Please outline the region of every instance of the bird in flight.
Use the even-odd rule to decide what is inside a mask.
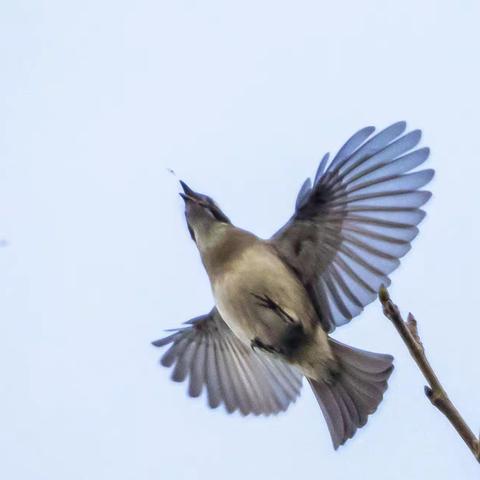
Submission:
[[[190,320],[164,338],[153,342],[156,347],[170,346],[161,359],[161,365],[173,368],[172,379],[178,383],[188,379],[188,394],[197,398],[205,387],[209,406],[215,408],[222,404],[228,413],[238,411],[243,415],[269,415],[284,411],[300,394],[303,376],[307,378],[325,418],[335,450],[354,434],[381,403],[393,365],[393,356],[369,352],[340,343],[329,336],[337,327],[347,323],[375,299],[380,286],[390,284],[389,274],[399,266],[399,259],[409,251],[425,213],[421,208],[430,199],[431,193],[421,189],[434,177],[433,169],[411,171],[424,163],[430,153],[428,148],[416,149],[421,137],[419,129],[406,133],[406,122],[398,122],[374,135],[374,127],[363,128],[349,139],[330,162],[328,153],[323,157],[313,181],[307,179],[299,191],[293,217],[267,241],[233,225],[211,197],[195,192],[182,181],[186,221],[191,236],[197,247],[211,284],[215,305],[210,312]]]

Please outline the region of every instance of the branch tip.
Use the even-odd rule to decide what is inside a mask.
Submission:
[[[424,387],[424,392],[430,403],[446,416],[459,435],[474,455],[475,459],[480,463],[480,436],[478,437],[474,434],[451,401],[430,364],[425,354],[425,350],[418,334],[417,322],[413,314],[409,313],[406,321],[404,321],[398,307],[392,301],[386,288],[383,284],[379,290],[379,298],[382,304],[384,315],[391,320],[423,375],[429,384]]]
[[[379,292],[379,298],[382,303],[382,304],[386,304],[390,299],[390,297],[387,289],[383,283],[380,287]]]

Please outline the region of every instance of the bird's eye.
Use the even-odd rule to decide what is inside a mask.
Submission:
[[[228,217],[224,214],[211,197],[204,195],[201,196],[203,197],[195,202],[202,207],[211,215],[218,221],[226,223],[231,223]]]
[[[222,212],[218,206],[212,202],[213,203],[209,205],[209,210],[216,220],[226,223],[230,223],[230,221],[226,215]]]

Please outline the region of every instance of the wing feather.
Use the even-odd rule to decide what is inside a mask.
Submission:
[[[359,314],[365,306],[374,299],[381,284],[389,285],[389,275],[400,265],[400,259],[411,249],[411,242],[419,232],[417,226],[426,215],[421,208],[431,197],[431,192],[421,190],[434,176],[434,170],[411,171],[425,162],[429,155],[429,148],[416,148],[421,138],[421,130],[415,130],[405,134],[406,122],[397,122],[372,137],[375,128],[367,127],[354,134],[339,151],[326,168],[326,155],[318,168],[313,186],[307,178],[298,197],[294,214],[287,224],[272,237],[271,242],[284,260],[298,276],[310,294],[325,330],[330,332]]]
[[[301,374],[282,361],[255,350],[244,344],[237,338],[225,323],[215,308],[209,313],[186,322],[187,327],[182,327],[166,337],[152,343],[160,347],[169,346],[161,359],[161,364],[167,367],[173,367],[172,380],[182,382],[188,378],[188,394],[193,397],[200,396],[205,386],[208,404],[212,409],[224,404],[228,413],[238,411],[243,415],[265,415],[276,414],[287,409],[290,404],[295,401],[301,390]]]

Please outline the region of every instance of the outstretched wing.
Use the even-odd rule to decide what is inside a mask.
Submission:
[[[381,284],[389,285],[388,275],[400,264],[399,259],[411,249],[410,243],[418,233],[417,226],[426,214],[420,208],[431,196],[430,192],[419,190],[431,180],[434,174],[434,170],[425,170],[408,173],[423,163],[429,155],[429,148],[414,149],[422,137],[419,129],[403,135],[406,128],[405,121],[394,124],[372,137],[374,127],[366,127],[355,134],[346,142],[326,169],[328,154],[322,160],[313,183],[308,179],[301,188],[293,217],[271,240],[284,260],[297,274],[309,292],[325,330],[330,333],[338,326],[346,323],[361,312],[376,296]]]
[[[233,333],[223,320],[215,307],[209,314],[198,317],[186,322],[188,326],[177,329],[174,333],[152,344],[159,347],[171,345],[161,359],[161,364],[167,367],[173,366],[172,381],[181,382],[189,378],[188,394],[192,397],[198,397],[205,385],[207,393],[208,403],[211,408],[217,408],[222,402],[229,413],[239,410],[243,415],[275,414],[288,408],[289,404],[295,401],[300,392],[302,384],[302,376],[288,364],[257,351],[243,344]]]

